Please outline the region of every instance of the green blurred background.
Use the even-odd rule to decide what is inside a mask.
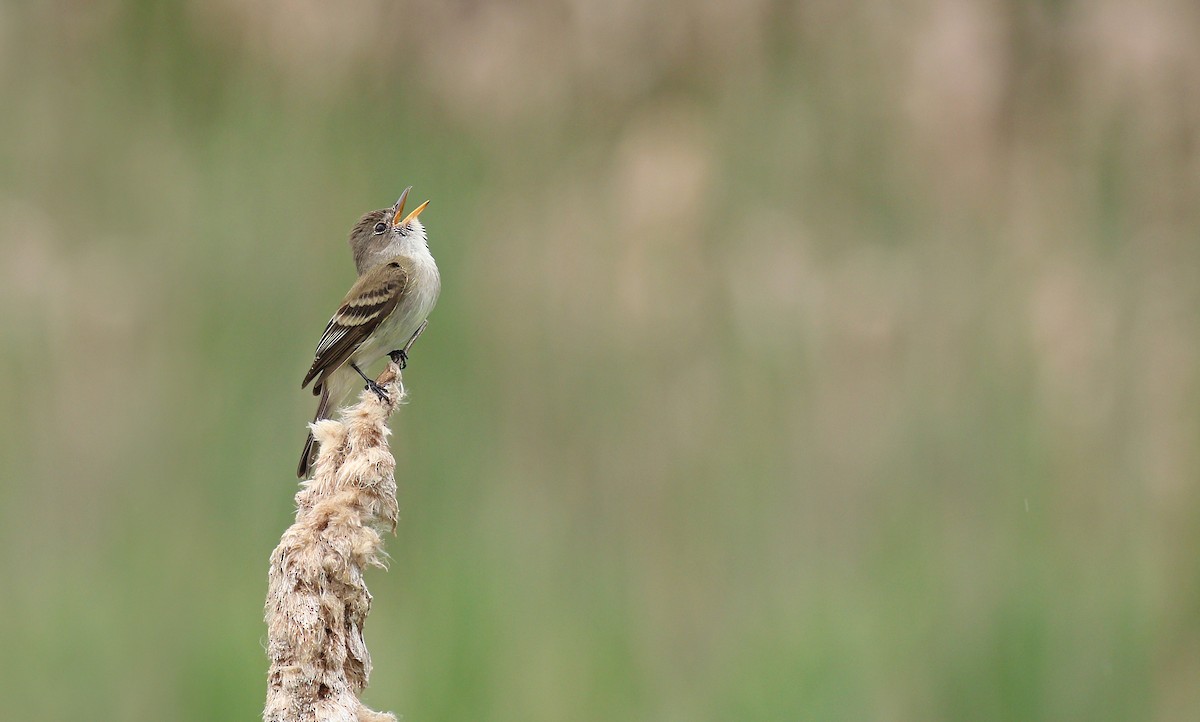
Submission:
[[[0,3],[0,401],[0,692],[3,720],[226,720],[258,718],[265,690],[263,603],[268,555],[292,517],[295,466],[314,400],[298,387],[321,329],[353,278],[345,236],[362,212],[388,205],[411,183],[444,276],[443,297],[405,375],[412,401],[393,421],[402,514],[389,571],[368,574],[375,603],[366,634],[376,667],[365,701],[411,720],[722,720],[1200,720],[1200,92],[1200,9],[1187,0],[938,0],[778,3],[767,0],[388,3],[384,1],[54,1]]]

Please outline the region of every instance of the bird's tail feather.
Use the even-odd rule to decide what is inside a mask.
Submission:
[[[317,451],[317,443],[310,429],[297,470],[297,477],[303,479],[307,477],[312,463],[315,459]],[[314,422],[329,418],[330,396],[328,385],[320,384],[321,391],[319,403],[314,418]]]

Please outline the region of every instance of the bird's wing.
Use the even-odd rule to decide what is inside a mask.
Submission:
[[[391,314],[405,291],[410,277],[405,259],[399,257],[375,266],[358,278],[329,322],[317,346],[313,363],[302,383],[302,389],[323,372],[332,372],[344,364],[385,318]]]

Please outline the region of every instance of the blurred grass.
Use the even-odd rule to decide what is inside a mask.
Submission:
[[[371,575],[375,606],[367,632],[376,667],[367,702],[413,719],[870,720],[1190,720],[1198,708],[1198,338],[1197,11],[1186,3],[842,3],[437,5],[176,3],[127,1],[0,6],[0,329],[6,415],[0,423],[0,600],[5,719],[207,719],[257,716],[265,685],[261,614],[267,556],[291,517],[292,469],[312,402],[297,386],[320,328],[352,278],[344,237],[361,212],[390,203],[406,184],[432,203],[426,217],[446,288],[407,377],[413,402],[394,421],[403,514],[389,572]]]

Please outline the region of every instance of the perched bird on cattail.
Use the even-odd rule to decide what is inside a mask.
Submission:
[[[327,325],[317,346],[313,363],[302,383],[302,389],[315,379],[313,394],[321,396],[313,421],[329,418],[332,411],[358,384],[359,376],[372,391],[386,399],[386,394],[362,369],[388,354],[404,368],[407,361],[406,347],[423,329],[440,293],[440,274],[429,249],[426,232],[418,217],[428,204],[427,200],[404,217],[403,213],[410,186],[391,208],[369,212],[360,219],[351,232],[349,239],[359,277]],[[316,442],[310,430],[297,471],[298,477],[305,478],[316,453]]]

